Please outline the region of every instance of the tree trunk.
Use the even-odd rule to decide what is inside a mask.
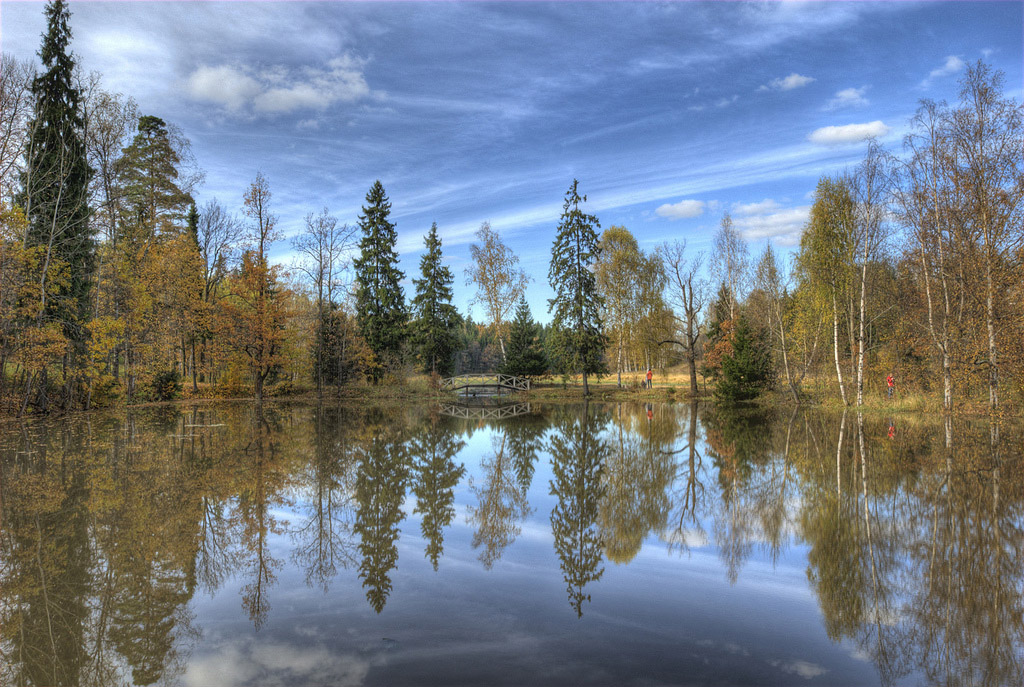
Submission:
[[[867,253],[865,249],[861,271],[859,302],[859,316],[857,346],[857,405],[862,407],[863,403],[864,360],[865,356],[864,345],[864,333],[866,302],[866,289]],[[864,244],[867,245],[866,239]]]
[[[848,406],[839,357],[838,344],[838,315],[835,294],[833,294],[833,323],[834,359],[840,393],[844,406]]]

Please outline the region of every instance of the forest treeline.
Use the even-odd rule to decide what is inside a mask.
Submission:
[[[498,370],[521,375],[581,375],[585,394],[589,375],[612,374],[620,387],[642,370],[683,364],[694,396],[701,375],[723,400],[746,400],[774,387],[799,403],[810,396],[861,405],[869,394],[883,394],[890,374],[899,393],[915,392],[940,400],[945,411],[980,400],[993,411],[1019,403],[1024,389],[1024,229],[1020,203],[1024,187],[1024,135],[1019,104],[1004,94],[1002,74],[981,61],[965,69],[957,103],[922,101],[900,148],[888,151],[872,140],[856,168],[820,178],[798,249],[790,260],[768,245],[755,257],[726,212],[709,251],[697,252],[676,240],[646,251],[626,226],[602,228],[573,179],[552,238],[550,324],[537,325],[524,297],[533,278],[488,222],[476,233],[465,278],[484,321],[475,322],[451,304],[454,276],[442,253],[441,228],[431,226],[410,293],[406,293],[389,198],[380,180],[371,185],[356,226],[341,223],[326,208],[306,214],[304,230],[290,238],[292,263],[276,264],[270,253],[283,245],[269,180],[258,172],[234,200],[194,203],[204,176],[181,129],[157,116],[141,113],[131,96],[105,91],[99,74],[85,74],[71,54],[68,3],[57,0],[45,6],[48,25],[40,50],[41,70],[5,55],[0,72],[0,408],[18,414],[192,396],[256,396],[313,388],[322,394],[354,384],[399,384],[417,372],[436,378],[454,373]]]

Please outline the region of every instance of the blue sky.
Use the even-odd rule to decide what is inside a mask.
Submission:
[[[528,297],[536,318],[547,321],[547,266],[564,194],[575,176],[603,226],[626,225],[648,249],[666,240],[685,239],[694,251],[707,249],[723,212],[729,211],[756,255],[768,239],[784,250],[796,243],[818,177],[857,164],[869,134],[896,150],[920,98],[955,100],[963,64],[982,58],[1006,73],[1008,95],[1021,99],[1024,22],[1021,2],[812,2],[540,3],[72,2],[73,49],[84,69],[102,72],[106,89],[134,96],[143,111],[182,127],[207,178],[196,199],[216,198],[234,211],[258,169],[268,178],[283,232],[299,232],[306,214],[327,207],[343,221],[354,223],[368,188],[379,177],[391,198],[405,274],[417,277],[423,235],[436,220],[456,282],[456,305],[464,311],[472,295],[463,278],[473,234],[484,220],[497,229],[533,277]],[[2,51],[34,60],[44,26],[41,2],[0,3]],[[287,241],[275,247],[278,260],[289,261]]]

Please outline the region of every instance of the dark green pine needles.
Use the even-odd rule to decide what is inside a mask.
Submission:
[[[553,311],[553,340],[551,348],[557,368],[564,373],[577,373],[582,375],[584,394],[588,394],[587,374],[604,372],[603,354],[606,343],[602,330],[601,309],[604,302],[598,292],[593,268],[600,253],[599,239],[597,231],[600,227],[597,217],[581,211],[579,205],[587,198],[578,194],[578,182],[575,178],[566,196],[552,251],[549,273],[549,282],[557,297],[549,301],[549,312]]]
[[[397,238],[396,228],[389,220],[391,206],[381,182],[377,179],[369,191],[358,222],[363,235],[359,245],[360,255],[354,262],[356,277],[356,307],[360,332],[375,357],[369,374],[374,383],[379,382],[387,368],[401,362],[408,319],[404,295],[400,282],[405,274],[398,269]]]
[[[48,299],[44,315],[48,319],[61,322],[68,337],[73,341],[83,341],[85,333],[80,324],[88,318],[90,289],[95,256],[95,245],[90,231],[87,192],[91,171],[87,162],[83,134],[84,123],[80,110],[80,92],[73,86],[75,62],[68,50],[71,37],[68,4],[62,0],[56,0],[45,8],[48,25],[39,53],[45,71],[35,78],[32,87],[35,103],[34,121],[27,127],[31,134],[26,153],[26,167],[22,176],[23,196],[19,199],[29,221],[27,246],[47,246],[50,266],[66,267],[69,282],[64,297]]]
[[[462,320],[456,309],[451,303],[453,276],[449,268],[442,263],[441,242],[435,222],[425,240],[427,252],[422,256],[420,264],[422,279],[413,279],[416,292],[412,302],[414,343],[424,372],[450,376],[454,367],[453,359],[458,343],[457,332]]]
[[[500,370],[505,374],[520,376],[539,376],[545,374],[547,367],[547,361],[539,341],[538,333],[539,327],[534,321],[528,305],[525,298],[521,298],[517,307],[516,315],[511,327],[506,359]]]

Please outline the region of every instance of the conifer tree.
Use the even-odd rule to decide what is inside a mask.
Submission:
[[[434,222],[425,240],[426,252],[421,259],[420,267],[423,278],[413,280],[417,292],[412,302],[412,308],[415,319],[413,323],[414,342],[424,371],[450,377],[454,365],[454,356],[458,343],[457,329],[462,321],[455,307],[451,304],[453,276],[449,268],[442,263],[441,241],[437,232],[437,226]]]
[[[752,399],[771,386],[772,378],[772,367],[768,346],[763,335],[752,331],[743,315],[737,318],[736,327],[732,336],[732,352],[722,357],[721,367],[722,375],[715,389],[715,397],[724,401],[743,401]]]
[[[124,194],[135,211],[140,214],[153,230],[166,231],[170,226],[187,218],[188,209],[193,202],[191,196],[178,185],[180,158],[172,143],[167,125],[161,118],[153,116],[141,116],[138,123],[138,132],[131,144],[123,150],[123,155],[118,164]]]
[[[363,235],[359,245],[361,255],[353,261],[356,275],[356,308],[358,315],[360,332],[377,360],[369,372],[373,382],[378,383],[383,375],[385,364],[397,362],[401,356],[401,347],[405,338],[408,316],[402,288],[400,282],[404,275],[398,268],[398,256],[396,251],[397,235],[395,226],[389,219],[391,206],[381,182],[376,180],[368,193],[358,223]]]
[[[525,298],[521,298],[516,311],[516,315],[511,327],[506,359],[501,369],[504,374],[519,376],[536,376],[543,375],[547,369],[547,361],[538,337],[538,326],[534,321],[530,310]]]
[[[38,311],[40,317],[61,323],[68,338],[75,342],[84,341],[85,333],[81,325],[88,318],[89,300],[95,257],[95,244],[90,230],[87,192],[91,171],[87,163],[81,111],[81,94],[74,84],[74,60],[68,49],[71,38],[68,4],[63,0],[54,0],[45,9],[48,25],[39,53],[45,70],[32,83],[32,93],[35,99],[34,119],[29,125],[30,137],[26,154],[26,169],[22,177],[23,195],[20,200],[29,222],[26,245],[41,249],[40,300]],[[67,273],[66,289],[60,298],[46,298],[49,285],[45,282],[53,276],[54,267]]]
[[[197,250],[200,248],[199,243],[199,214],[196,206],[194,202],[192,202],[189,207],[187,218],[187,228],[189,237]]]
[[[600,227],[597,216],[583,213],[579,206],[587,198],[578,194],[578,181],[574,179],[565,199],[556,237],[552,249],[552,256],[549,269],[549,281],[557,297],[549,301],[549,312],[553,311],[554,340],[552,344],[561,371],[582,374],[584,396],[589,393],[587,378],[588,373],[601,373],[605,369],[602,355],[606,344],[602,329],[601,312],[603,301],[598,292],[593,268],[600,254],[599,238],[597,232]]]

